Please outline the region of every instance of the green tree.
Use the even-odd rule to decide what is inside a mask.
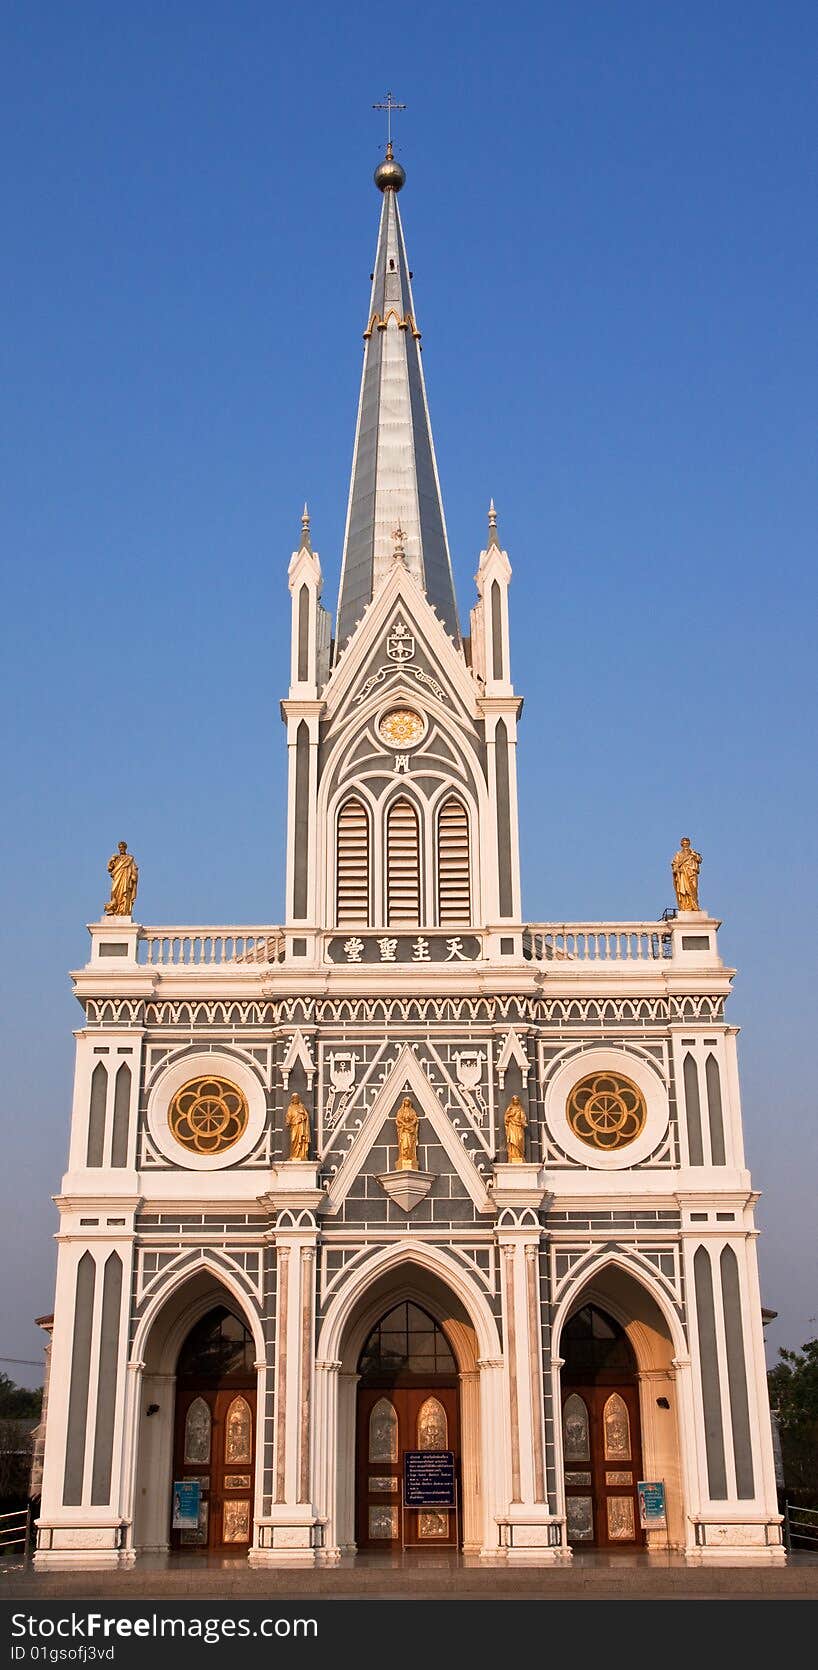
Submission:
[[[818,1338],[804,1343],[799,1351],[780,1348],[778,1364],[767,1374],[771,1406],[778,1415],[786,1491],[806,1505],[818,1502]]]
[[[0,1419],[26,1419],[30,1417],[35,1420],[39,1417],[42,1406],[42,1387],[35,1390],[19,1387],[5,1372],[0,1372]]]

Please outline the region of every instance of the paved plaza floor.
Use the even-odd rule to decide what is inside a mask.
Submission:
[[[0,1564],[0,1600],[117,1599],[123,1602],[145,1598],[181,1597],[219,1599],[398,1599],[419,1598],[461,1600],[580,1599],[818,1599],[818,1554],[793,1554],[784,1567],[767,1567],[725,1563],[695,1568],[673,1553],[580,1553],[565,1567],[529,1567],[489,1566],[441,1552],[437,1554],[358,1555],[332,1567],[251,1569],[244,1560],[223,1560],[204,1556],[142,1557],[129,1569],[37,1572],[30,1566]]]

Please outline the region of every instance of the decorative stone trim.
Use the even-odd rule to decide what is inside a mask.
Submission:
[[[432,1174],[400,1170],[378,1175],[377,1180],[387,1194],[401,1210],[408,1214],[427,1196],[435,1179]]]

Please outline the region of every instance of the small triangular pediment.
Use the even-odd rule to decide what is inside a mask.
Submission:
[[[414,1053],[404,1045],[378,1092],[355,1140],[327,1192],[327,1214],[331,1216],[338,1213],[356,1181],[365,1168],[368,1157],[387,1122],[393,1118],[397,1105],[404,1095],[410,1095],[420,1117],[428,1121],[478,1213],[491,1213],[494,1206],[485,1184],[448,1117]]]
[[[312,1085],[315,1072],[315,1065],[309,1043],[301,1030],[297,1028],[291,1037],[284,1057],[281,1064],[281,1071],[284,1087],[288,1088],[290,1075],[297,1062],[301,1065],[306,1076],[308,1086]]]
[[[497,1069],[501,1087],[502,1087],[506,1072],[513,1061],[521,1070],[524,1084],[527,1083],[530,1067],[529,1060],[522,1041],[515,1030],[511,1028],[505,1036],[497,1060]]]

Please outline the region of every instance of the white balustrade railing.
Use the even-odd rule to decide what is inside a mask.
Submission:
[[[625,962],[653,963],[673,957],[673,942],[669,924],[662,922],[589,922],[528,924],[523,931],[523,947],[526,960],[547,963],[594,963]],[[140,928],[137,951],[138,963],[150,967],[205,967],[279,963],[284,960],[285,942],[284,930],[278,926],[229,926],[207,927],[175,926]]]
[[[627,961],[650,962],[671,958],[673,953],[672,936],[665,922],[531,923],[523,931],[524,953],[529,960],[548,962],[598,962]]]
[[[177,967],[275,963],[283,960],[285,942],[283,929],[277,926],[247,927],[242,926],[190,927],[145,927],[140,930],[137,953],[138,962],[148,966]]]

